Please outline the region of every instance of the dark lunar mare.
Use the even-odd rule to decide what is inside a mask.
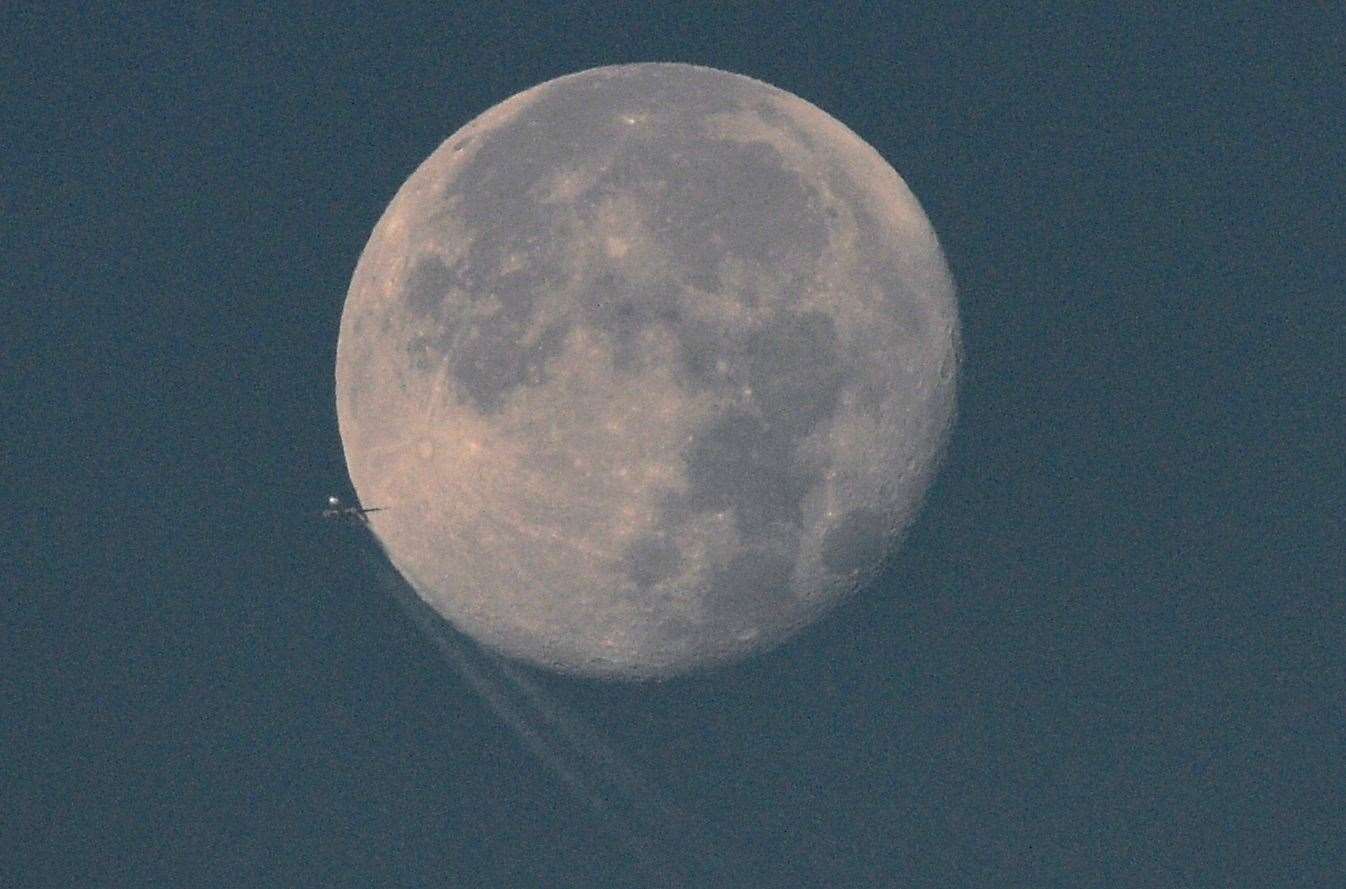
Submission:
[[[684,455],[689,489],[667,499],[664,508],[664,525],[677,527],[704,511],[731,511],[744,549],[712,574],[706,596],[706,621],[743,631],[758,626],[793,600],[791,579],[803,530],[803,502],[810,489],[819,482],[827,466],[803,464],[795,455],[800,442],[822,421],[833,416],[839,394],[850,374],[838,350],[833,318],[821,312],[784,312],[749,334],[731,351],[734,364],[744,368],[742,382],[754,393],[744,409],[727,412],[696,432]]]
[[[544,362],[560,353],[569,326],[581,323],[606,333],[616,346],[620,364],[629,361],[631,334],[641,326],[668,320],[680,339],[688,369],[715,365],[707,348],[726,358],[745,346],[703,329],[685,329],[675,300],[689,286],[716,293],[722,285],[714,271],[728,256],[783,274],[794,288],[806,282],[828,241],[827,220],[817,190],[787,168],[778,151],[764,143],[747,144],[714,138],[702,132],[707,114],[742,110],[743,106],[719,96],[672,91],[666,104],[657,99],[674,88],[658,76],[635,71],[621,76],[563,83],[519,118],[485,134],[469,169],[435,199],[447,215],[459,207],[491,207],[490,215],[473,220],[474,237],[463,258],[450,266],[434,254],[418,257],[405,283],[403,302],[416,325],[434,331],[411,340],[412,365],[422,369],[452,348],[451,377],[482,413],[496,413],[516,387],[544,382]],[[647,193],[653,182],[662,190],[656,202],[669,211],[648,219],[654,239],[672,255],[668,279],[653,286],[632,283],[608,266],[593,269],[579,285],[587,294],[570,317],[552,324],[527,349],[520,346],[541,295],[566,286],[575,218],[590,225],[604,199]],[[572,202],[545,203],[540,192],[557,169],[604,169],[592,186]],[[612,109],[657,113],[660,138],[645,140],[628,137]],[[499,302],[499,311],[481,317],[448,296],[454,292],[473,302],[489,297]],[[749,204],[729,199],[720,184],[732,181],[754,195]],[[599,135],[602,148],[570,142],[561,134],[574,131]],[[757,222],[765,212],[777,222],[769,235]],[[461,338],[461,325],[475,323],[477,335]],[[510,257],[523,257],[523,263],[511,267]],[[523,140],[527,151],[512,150]]]

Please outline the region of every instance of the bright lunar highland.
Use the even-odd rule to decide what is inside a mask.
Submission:
[[[559,672],[646,680],[725,663],[781,642],[873,578],[916,512],[936,467],[953,416],[959,337],[954,289],[935,235],[919,204],[895,171],[857,135],[817,107],[764,83],[730,73],[680,64],[642,64],[589,70],[542,84],[489,109],[447,140],[407,179],[378,223],[357,265],[341,319],[336,368],[338,422],[352,480],[381,543],[417,593],[454,625],[495,650]]]

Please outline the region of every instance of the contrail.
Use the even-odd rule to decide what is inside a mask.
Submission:
[[[383,586],[462,678],[516,734],[524,746],[563,781],[566,787],[598,816],[617,840],[627,847],[649,885],[667,887],[699,886],[705,878],[686,872],[703,870],[689,848],[674,849],[662,841],[687,834],[685,817],[661,801],[659,793],[600,739],[596,732],[541,689],[520,670],[461,635],[415,592],[414,588],[388,563],[386,556],[373,567]]]
[[[663,801],[663,794],[611,749],[600,737],[596,731],[537,686],[523,671],[504,660],[497,660],[497,667],[516,689],[524,695],[540,717],[548,723],[577,751],[582,751],[594,762],[602,765],[601,773],[608,777],[617,788],[616,798],[627,801],[633,810],[629,815],[650,822],[651,829],[669,833],[670,823],[681,829],[685,816]],[[648,802],[656,812],[641,808],[636,801]]]
[[[483,670],[474,664],[464,642],[449,637],[444,627],[438,625],[439,617],[426,613],[427,607],[418,599],[413,603],[406,598],[406,583],[385,574],[384,580],[405,612],[467,682],[471,688],[485,700],[493,711],[515,731],[527,748],[551,768],[578,794],[596,808],[603,808],[603,801],[590,790],[584,781],[557,756],[504,693],[499,683],[488,679]]]

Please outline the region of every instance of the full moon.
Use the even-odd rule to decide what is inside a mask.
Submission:
[[[637,64],[588,70],[541,84],[495,106],[451,136],[407,179],[377,224],[355,270],[342,315],[336,361],[336,400],[341,437],[354,486],[390,558],[422,598],[456,627],[499,653],[563,673],[641,681],[721,665],[779,644],[873,578],[921,504],[952,422],[960,345],[954,288],[935,235],[912,192],[879,154],[844,125],[797,96],[747,77],[684,64]]]

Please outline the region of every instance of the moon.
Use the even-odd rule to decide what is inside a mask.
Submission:
[[[543,83],[494,106],[449,138],[407,179],[377,224],[355,270],[342,314],[336,360],[336,401],[341,438],[353,483],[386,553],[423,599],[459,629],[498,652],[556,672],[645,681],[722,665],[779,644],[873,579],[919,508],[953,421],[960,343],[954,287],[932,226],[900,176],[856,134],[818,108],[787,92],[741,75],[684,64],[638,64],[592,69]]]

